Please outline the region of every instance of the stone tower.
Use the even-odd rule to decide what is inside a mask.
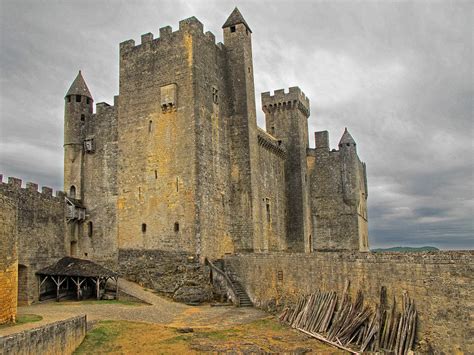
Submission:
[[[80,71],[79,72],[66,94],[65,99],[64,134],[64,190],[70,198],[83,199],[82,179],[83,158],[83,147],[86,131],[86,126],[93,112],[93,99]]]
[[[316,148],[308,150],[308,167],[310,179],[311,213],[311,219],[314,238],[313,248],[321,251],[334,250],[345,250],[368,251],[367,197],[366,163],[361,162],[357,154],[355,141],[346,128],[339,142],[339,150],[329,148],[328,131],[316,132],[315,136]]]
[[[274,91],[274,97],[267,92],[262,94],[262,107],[265,113],[266,129],[272,136],[282,141],[287,151],[287,157],[285,165],[287,204],[287,240],[289,249],[297,251],[310,250],[311,234],[309,224],[309,205],[307,181],[308,179],[307,172],[306,157],[308,145],[308,125],[307,121],[310,114],[309,100],[298,87],[291,87],[286,94],[283,89]]]
[[[223,25],[224,37],[224,44],[226,48],[230,106],[231,164],[231,203],[235,212],[232,222],[232,234],[235,240],[237,249],[242,251],[253,250],[254,235],[261,235],[260,212],[258,207],[259,201],[256,172],[257,172],[258,156],[256,141],[257,131],[254,80],[251,36],[252,32],[239,10],[236,7]]]

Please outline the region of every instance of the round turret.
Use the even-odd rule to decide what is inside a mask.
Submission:
[[[93,100],[89,90],[82,76],[81,71],[80,71],[65,96],[65,116],[64,139],[64,145],[73,144],[82,144],[85,132],[85,125],[92,114],[93,110]]]
[[[339,144],[339,148],[341,149],[345,149],[353,147],[355,148],[356,146],[356,142],[348,131],[346,127],[345,130],[340,140]]]

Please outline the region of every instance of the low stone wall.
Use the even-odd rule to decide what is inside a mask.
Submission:
[[[386,286],[389,300],[395,297],[400,305],[402,291],[406,290],[411,298],[415,300],[418,316],[417,348],[421,351],[430,351],[452,353],[459,351],[474,353],[474,333],[470,317],[474,312],[474,251],[419,253],[373,253],[327,252],[307,254],[285,253],[234,255],[225,258],[226,271],[232,271],[240,280],[254,304],[263,309],[274,311],[280,310],[284,304],[295,302],[299,295],[321,290],[333,290],[342,294],[345,281],[349,280],[353,294],[361,288],[368,302],[374,303],[378,301],[381,286]]]
[[[209,276],[209,268],[199,263],[199,259],[191,254],[158,250],[119,249],[118,272],[128,280],[136,282],[145,287],[153,289],[159,293],[180,302],[189,303],[210,301],[213,297],[213,294]]]
[[[82,315],[61,321],[45,325],[37,328],[31,329],[0,338],[0,353],[16,355],[31,354],[65,355],[72,354],[77,347],[81,344],[86,334],[86,316]]]

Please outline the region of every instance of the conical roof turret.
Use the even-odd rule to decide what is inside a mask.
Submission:
[[[339,146],[347,144],[354,144],[355,146],[356,142],[355,141],[349,132],[348,133],[347,127],[346,127],[344,132],[339,143]]]
[[[80,69],[79,72],[70,87],[66,94],[66,96],[73,95],[80,95],[88,97],[92,99],[92,96],[88,88],[82,75]]]
[[[234,26],[238,24],[244,24],[249,31],[252,32],[249,26],[236,6],[235,8],[227,19],[222,27],[223,28]]]

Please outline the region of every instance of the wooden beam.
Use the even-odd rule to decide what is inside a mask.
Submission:
[[[356,355],[360,354],[352,349],[345,347],[342,345],[338,343],[334,342],[328,340],[322,336],[318,334],[314,334],[307,331],[301,328],[295,328],[302,332],[308,335],[326,343],[334,346],[349,352]]]

